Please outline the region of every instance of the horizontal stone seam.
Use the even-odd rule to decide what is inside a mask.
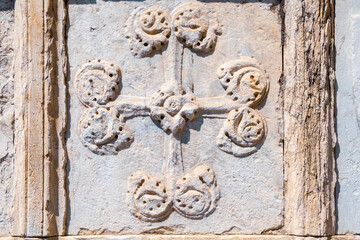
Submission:
[[[351,239],[356,238],[360,239],[360,234],[346,234],[321,236],[301,235],[293,235],[295,234],[283,235],[269,234],[265,235],[257,234],[228,234],[224,235],[208,234],[191,234],[193,235],[185,234],[105,234],[101,235],[65,235],[43,236],[16,236],[0,237],[0,240],[25,239],[66,239],[74,237],[81,239],[88,239],[104,237],[116,238],[117,237],[151,237],[149,238],[158,237],[170,237],[172,236],[177,238],[180,237],[190,237],[194,238],[199,237],[213,237],[217,238],[226,237],[240,237],[240,239],[244,238],[255,237],[269,238],[270,240],[272,237],[281,238],[306,238],[319,239],[323,238],[336,239],[340,236],[340,239]]]

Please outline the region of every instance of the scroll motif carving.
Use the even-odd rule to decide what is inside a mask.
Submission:
[[[133,55],[141,57],[147,56],[155,50],[160,50],[167,44],[170,37],[171,31],[170,24],[171,18],[166,8],[154,6],[147,9],[139,8],[132,13],[125,26],[127,35]]]
[[[128,180],[128,187],[127,200],[130,211],[134,216],[142,220],[147,221],[159,221],[167,217],[171,213],[172,205],[171,195],[166,191],[166,187],[161,181],[161,179],[153,178],[149,176],[143,171],[138,171],[131,174]]]
[[[176,184],[176,190],[174,196],[174,209],[182,215],[188,218],[196,219],[200,219],[207,216],[215,210],[218,201],[220,196],[216,181],[215,174],[213,170],[210,167],[202,165],[194,169],[193,173],[186,174],[183,178],[178,180]]]
[[[248,155],[257,151],[256,145],[261,141],[265,134],[266,130],[266,126],[265,121],[257,110],[252,109],[249,107],[242,108],[233,110],[229,113],[228,118],[224,123],[222,128],[219,133],[216,140],[218,145],[220,149],[226,152],[231,153],[236,156],[240,157]]]
[[[262,69],[259,63],[254,58],[246,57],[241,57],[240,59],[228,62],[220,66],[220,67],[217,73],[221,83],[224,88],[225,88],[227,95],[231,97],[234,101],[238,101],[239,103],[248,105],[249,106],[256,106],[263,100],[267,93],[269,88],[268,79],[265,73]]]
[[[269,88],[268,77],[263,69],[256,59],[248,57],[242,57],[239,59],[222,64],[217,72],[220,82],[234,102],[235,100],[244,106],[230,112],[227,119],[224,123],[217,137],[217,143],[219,148],[224,151],[232,154],[235,156],[242,157],[253,153],[257,151],[258,145],[266,134],[266,122],[258,111],[251,108],[257,106],[266,96]]]
[[[176,190],[168,189],[161,179],[148,176],[144,171],[137,171],[131,174],[128,180],[128,187],[127,200],[130,211],[134,216],[144,221],[158,221],[162,220],[170,215],[173,209],[185,217],[193,219],[200,219],[207,216],[215,210],[217,202],[219,199],[219,190],[216,183],[216,179],[213,170],[209,167],[202,165],[194,169],[193,173],[187,174],[176,182]]]
[[[174,10],[173,16],[171,17],[166,9],[158,6],[153,6],[147,9],[141,8],[143,7],[138,8],[132,13],[125,26],[127,35],[130,45],[130,49],[134,56],[144,57],[149,55],[155,50],[161,50],[168,42],[171,35],[171,31],[174,31],[177,39],[187,47],[191,48],[196,51],[207,53],[214,50],[217,40],[217,36],[221,34],[221,29],[217,20],[210,11],[205,11],[206,7],[204,4],[196,3],[189,3],[180,6]]]
[[[126,29],[132,53],[136,56],[142,57],[147,56],[155,50],[161,50],[168,43],[166,50],[162,55],[168,66],[164,71],[165,82],[151,98],[118,95],[121,69],[113,63],[99,60],[92,61],[82,66],[76,76],[76,85],[80,101],[88,108],[79,122],[79,133],[82,143],[93,152],[99,154],[116,154],[134,141],[133,133],[126,124],[126,117],[150,116],[154,121],[158,121],[165,132],[165,153],[161,177],[153,177],[142,171],[137,171],[131,174],[128,180],[127,202],[131,213],[140,220],[151,222],[165,220],[174,210],[186,218],[200,219],[209,215],[216,209],[220,194],[213,169],[203,165],[196,167],[192,173],[184,173],[181,143],[181,133],[187,122],[194,120],[199,114],[228,114],[226,119],[216,139],[216,143],[222,151],[241,157],[254,153],[258,150],[266,135],[266,121],[257,110],[253,109],[266,97],[269,87],[268,78],[263,68],[255,58],[244,57],[222,64],[216,74],[226,92],[223,97],[197,98],[182,78],[182,59],[176,59],[185,46],[197,51],[208,52],[214,49],[218,37],[221,33],[220,26],[213,13],[200,3],[189,3],[180,6],[174,10],[172,19],[165,8],[154,6],[147,9],[141,8],[135,10],[127,21]],[[173,29],[175,35],[170,35]],[[184,44],[179,44],[178,40]]]
[[[114,64],[106,61],[97,60],[93,60],[86,64],[81,67],[76,76],[75,84],[78,91],[78,95],[80,100],[84,105],[89,106],[103,105],[114,99],[118,91],[118,83],[121,77],[120,74],[120,68]]]
[[[217,20],[214,16],[210,16],[210,12],[206,12],[204,5],[200,5],[199,3],[189,3],[178,7],[173,15],[173,20],[174,30],[176,35],[179,40],[184,42],[185,46],[193,49],[193,50],[207,53],[213,50],[216,44],[217,36],[221,34],[220,26]]]
[[[134,139],[132,131],[127,127],[125,123],[120,120],[120,116],[117,110],[113,108],[96,107],[92,108],[85,112],[79,124],[79,129],[80,137],[84,145],[88,148],[95,153],[101,154],[114,154],[128,146],[132,143]]]
[[[93,60],[81,67],[77,73],[75,82],[78,92],[79,99],[85,106],[90,107],[83,115],[79,123],[79,133],[82,143],[93,152],[99,154],[116,154],[118,151],[127,147],[132,143],[134,139],[132,131],[126,125],[119,111],[114,108],[103,106],[115,99],[119,89],[118,84],[120,80],[120,68],[115,64],[107,61],[97,60]]]

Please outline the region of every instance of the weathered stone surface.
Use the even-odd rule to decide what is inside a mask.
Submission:
[[[335,233],[336,222],[335,213],[335,185],[336,181],[334,148],[336,143],[335,128],[335,99],[334,95],[335,81],[335,53],[334,38],[335,0],[311,0],[307,1],[287,0],[284,5],[285,20],[284,63],[284,77],[282,81],[284,148],[285,186],[285,228],[288,234],[318,236],[331,235]]]
[[[59,240],[87,240],[85,239],[94,240],[152,240],[211,240],[270,240],[324,240],[329,238],[323,237],[304,237],[290,236],[278,235],[280,236],[272,235],[224,235],[211,235],[206,235],[161,235],[139,235],[117,236],[79,236],[67,237],[59,238]],[[354,240],[357,238],[349,238],[349,240]],[[347,238],[339,238],[344,240]]]
[[[77,0],[61,1],[16,0],[15,12],[7,6],[0,13],[15,13],[15,19],[4,16],[4,25],[16,25],[12,39],[6,27],[1,29],[1,62],[1,77],[15,75],[14,101],[11,101],[11,85],[2,91],[8,94],[0,111],[8,113],[1,130],[0,140],[15,145],[15,156],[2,141],[0,146],[6,156],[2,162],[14,161],[4,169],[11,179],[1,182],[5,194],[0,199],[5,201],[0,210],[0,221],[4,230],[0,235],[9,235],[10,225],[12,235],[36,238],[71,239],[310,239],[331,238],[335,228],[334,207],[334,111],[334,35],[334,0],[314,1],[286,0],[282,6],[276,1],[154,1]],[[12,45],[16,72],[8,66]],[[357,239],[351,234],[333,238]],[[12,217],[7,217],[10,208]],[[15,108],[15,121],[12,113]]]
[[[13,177],[14,171],[13,167],[14,159],[13,133],[14,113],[14,103],[13,99],[14,89],[14,82],[13,77],[14,73],[13,69],[14,51],[14,1],[1,1],[0,4],[0,193],[0,235],[9,235],[10,227],[10,211],[12,203],[13,183]]]
[[[68,51],[69,59],[69,128],[67,136],[69,209],[68,214],[68,234],[165,233],[248,234],[265,232],[283,227],[283,180],[281,136],[277,130],[281,113],[277,111],[282,59],[281,50],[281,20],[279,12],[280,5],[271,1],[242,3],[201,1],[197,2],[179,1],[95,1],[69,1]]]
[[[337,154],[337,165],[339,181],[337,186],[338,222],[338,234],[353,233],[360,233],[360,151],[359,147],[360,141],[360,121],[359,117],[360,111],[360,98],[359,93],[360,89],[359,85],[360,75],[360,17],[359,13],[360,9],[360,5],[358,1],[354,0],[341,0],[337,2],[336,22],[337,68],[336,74],[337,78],[337,133],[338,137]]]

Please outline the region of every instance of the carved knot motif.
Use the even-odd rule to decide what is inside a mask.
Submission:
[[[136,140],[133,133],[126,123],[127,117],[148,116],[160,123],[166,139],[164,160],[161,177],[153,177],[142,171],[137,171],[131,174],[128,180],[127,202],[131,213],[140,220],[153,222],[162,220],[169,216],[174,210],[182,216],[193,219],[200,219],[209,215],[215,210],[220,196],[214,170],[210,167],[203,165],[196,167],[192,173],[184,173],[181,143],[181,133],[187,122],[192,121],[199,115],[205,117],[211,114],[223,114],[227,116],[216,139],[217,146],[223,151],[238,157],[244,157],[257,151],[264,140],[267,132],[266,122],[259,111],[253,108],[260,104],[268,93],[269,83],[265,70],[254,57],[244,57],[222,64],[217,71],[217,76],[225,92],[223,96],[204,98],[197,98],[180,75],[182,61],[176,53],[183,51],[184,46],[196,51],[207,52],[214,50],[218,36],[221,32],[220,26],[213,13],[202,3],[189,3],[177,7],[171,15],[165,8],[156,6],[136,9],[131,15],[126,24],[126,31],[130,49],[135,56],[142,57],[147,56],[155,50],[160,52],[166,44],[168,49],[162,54],[169,70],[164,70],[165,82],[151,98],[120,95],[119,84],[121,80],[120,67],[111,62],[100,60],[89,61],[77,71],[75,83],[81,103],[88,108],[80,119],[78,131],[83,145],[96,154],[116,154],[121,150],[128,147]]]
[[[163,84],[161,88],[153,97],[150,103],[151,118],[160,122],[161,126],[164,131],[169,131],[175,134],[180,133],[188,120],[191,121],[195,119],[195,116],[200,106],[195,100],[195,96],[192,94],[185,94],[181,88],[176,81],[170,81],[167,83]]]

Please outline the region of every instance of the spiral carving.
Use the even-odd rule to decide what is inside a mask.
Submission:
[[[148,176],[145,172],[141,171],[137,171],[132,173],[128,180],[128,187],[127,200],[129,209],[132,214],[136,217],[144,221],[154,222],[155,221],[159,221],[167,217],[172,211],[172,202],[171,198],[167,194],[166,189],[164,185],[160,179],[155,178]]]
[[[131,174],[128,180],[128,184],[127,201],[130,212],[137,218],[141,220],[151,222],[160,221],[169,216],[174,209],[179,213],[185,217],[193,219],[200,219],[209,215],[216,209],[218,201],[220,197],[219,190],[217,186],[214,170],[207,166],[202,165],[195,168],[192,173],[187,174],[176,182],[175,191],[167,192],[166,187],[159,178],[151,177],[142,171],[137,171]]]
[[[132,143],[134,139],[132,131],[127,127],[125,123],[120,120],[120,115],[116,109],[111,108],[99,107],[95,107],[87,110],[82,117],[79,123],[79,132],[80,138],[83,144],[89,149],[93,152],[101,155],[108,154],[117,154],[118,151],[127,147]]]
[[[222,85],[226,90],[227,95],[235,101],[252,107],[258,105],[264,98],[267,94],[269,87],[268,78],[265,72],[260,65],[256,59],[249,57],[241,57],[240,59],[228,62],[220,66],[220,67],[217,73],[218,76]]]
[[[173,17],[173,22],[175,34],[179,40],[184,42],[185,46],[191,48],[195,51],[203,52],[207,53],[214,50],[217,40],[217,36],[221,34],[221,29],[219,23],[215,17],[210,15],[211,13],[205,10],[205,5],[197,3],[190,3],[179,6],[174,12]]]
[[[217,144],[220,149],[226,152],[231,153],[236,156],[245,156],[253,153],[257,151],[257,146],[264,137],[266,133],[266,125],[265,121],[261,115],[258,111],[249,107],[245,107],[233,110],[229,113],[228,118],[225,122],[217,137]]]
[[[121,73],[119,67],[113,63],[105,61],[99,60],[93,60],[88,63],[83,65],[79,70],[76,75],[75,85],[78,92],[78,96],[81,102],[87,107],[91,106],[92,107],[106,104],[110,101],[114,100],[119,90],[118,84],[121,78]]]
[[[212,213],[215,209],[220,196],[216,181],[215,174],[213,170],[210,167],[202,165],[194,169],[193,173],[186,174],[183,178],[178,180],[176,184],[176,190],[174,196],[174,209],[182,215],[188,218],[195,219],[200,219]]]
[[[167,44],[171,34],[171,28],[170,26],[171,18],[167,10],[167,9],[157,6],[153,6],[147,9],[145,9],[140,7],[133,12],[127,22],[125,26],[127,37],[129,41],[131,51],[134,56],[144,57],[149,55],[155,50],[159,51]]]

